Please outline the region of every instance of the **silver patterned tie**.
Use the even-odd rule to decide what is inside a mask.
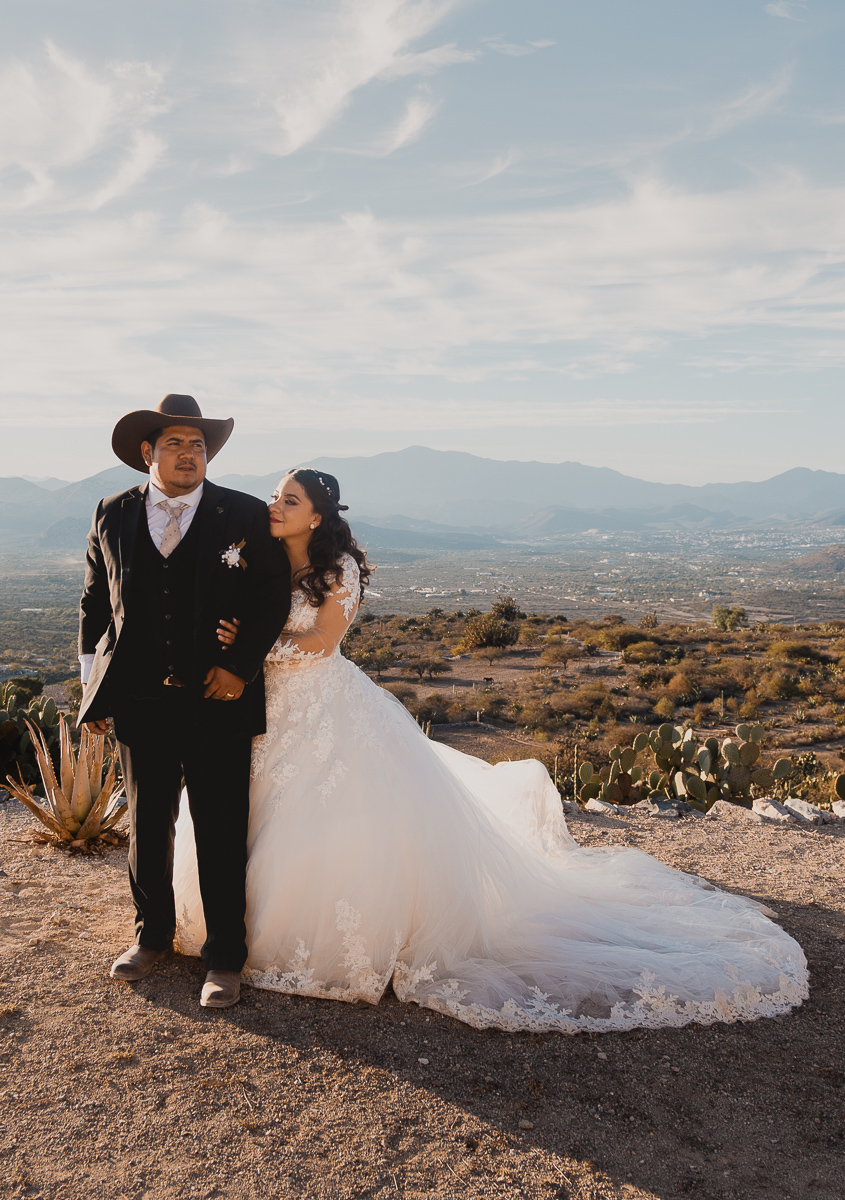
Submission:
[[[159,551],[166,559],[181,541],[181,532],[179,522],[180,515],[189,505],[180,502],[172,503],[166,500],[157,503],[156,507],[168,512],[168,520],[163,533]]]

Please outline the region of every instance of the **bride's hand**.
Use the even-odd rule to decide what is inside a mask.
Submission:
[[[217,635],[220,642],[228,646],[233,645],[236,639],[240,622],[236,617],[232,622],[221,619],[218,628]]]

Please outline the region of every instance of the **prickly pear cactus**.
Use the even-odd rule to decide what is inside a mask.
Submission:
[[[17,695],[11,685],[6,685],[0,692],[0,780],[10,774],[21,775],[25,783],[34,783],[39,777],[36,751],[27,724],[27,720],[41,735],[54,763],[58,766],[60,750],[60,715],[54,701],[43,697],[31,700],[28,706],[18,704]]]
[[[647,734],[638,734],[632,747],[622,748],[615,746],[609,752],[610,763],[597,771],[590,762],[583,763],[579,770],[580,789],[579,796],[583,804],[594,798],[620,805],[634,805],[644,796],[643,769],[636,762],[637,757],[648,745]]]
[[[749,809],[753,799],[753,789],[770,790],[775,782],[785,779],[792,772],[792,763],[787,759],[779,759],[772,768],[759,767],[765,731],[760,724],[736,726],[736,739],[725,739],[720,745],[715,737],[707,739],[697,762],[700,783],[691,783],[690,802],[704,803],[704,812],[719,798]]]
[[[760,724],[736,726],[736,738],[728,738],[721,742],[711,737],[699,745],[692,730],[666,723],[649,735],[639,734],[632,748],[623,751],[617,746],[610,751],[610,763],[597,771],[590,762],[583,764],[579,772],[582,802],[597,798],[616,804],[632,804],[645,797],[684,800],[700,812],[707,812],[719,799],[750,808],[755,790],[767,790],[791,774],[794,766],[789,759],[779,759],[771,769],[760,765],[765,730]],[[638,755],[647,748],[653,752],[655,768],[647,775],[635,762]],[[845,776],[840,776],[837,787],[845,799]]]

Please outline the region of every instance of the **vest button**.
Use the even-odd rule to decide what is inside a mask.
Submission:
[[[167,595],[169,595],[169,588],[165,588],[164,590],[164,594]]]
[[[168,613],[164,615],[166,620],[170,620],[171,618],[171,614]]]

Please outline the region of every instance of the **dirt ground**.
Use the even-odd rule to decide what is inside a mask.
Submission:
[[[173,955],[138,985],[114,985],[106,975],[111,960],[129,943],[131,928],[124,850],[111,849],[102,857],[72,857],[27,841],[30,815],[12,801],[0,807],[0,1171],[5,1195],[47,1200],[294,1197],[371,1198],[527,1197],[545,1200],[669,1199],[683,1194],[710,1200],[842,1199],[845,1152],[845,911],[842,885],[845,824],[816,830],[763,825],[741,812],[716,818],[572,817],[569,825],[582,844],[632,843],[669,863],[766,901],[805,949],[813,971],[811,1000],[789,1017],[732,1025],[612,1034],[543,1037],[480,1032],[388,996],[376,1007],[309,1000],[247,989],[239,1007],[219,1013],[200,1009],[201,963]]]

